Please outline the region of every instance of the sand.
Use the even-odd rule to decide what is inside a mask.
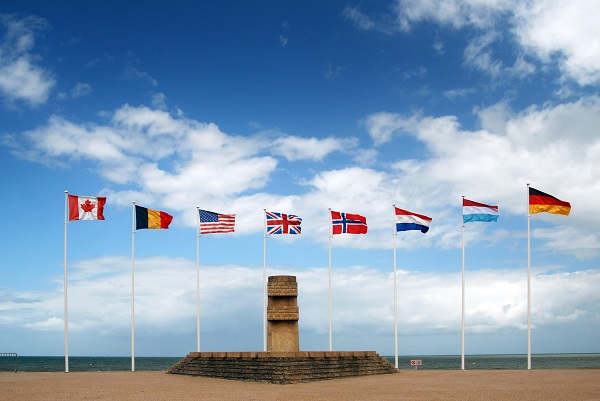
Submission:
[[[5,372],[0,373],[0,400],[5,401],[82,401],[89,400],[132,401],[239,400],[461,400],[561,400],[600,400],[600,369],[594,370],[520,370],[516,371],[494,370],[448,371],[414,370],[404,370],[396,374],[372,376],[286,385],[268,384],[166,374],[162,372],[79,372],[61,373],[21,372],[17,373]]]

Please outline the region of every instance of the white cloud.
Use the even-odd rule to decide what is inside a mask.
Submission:
[[[325,64],[324,71],[324,75],[326,79],[333,79],[338,77],[344,71],[344,67],[340,66],[335,66],[330,62],[329,62]]]
[[[11,61],[0,67],[0,89],[5,97],[12,101],[15,100],[22,100],[33,106],[46,102],[48,98],[50,90],[54,85],[55,81],[47,72],[34,65],[31,61],[29,57],[24,56]]]
[[[288,43],[288,38],[286,36],[280,35],[279,36],[280,45],[284,48],[286,48]]]
[[[491,49],[491,45],[496,39],[496,34],[493,32],[478,36],[474,39],[470,41],[464,52],[466,64],[472,67],[483,71],[489,74],[493,77],[499,77],[504,69],[503,63],[499,59],[495,58]]]
[[[136,67],[130,65],[126,67],[124,75],[128,79],[137,79],[148,82],[151,86],[155,87],[158,86],[158,81],[154,78],[148,73],[140,70]]]
[[[530,75],[536,70],[535,64],[527,59],[534,58],[545,65],[556,65],[566,77],[572,79],[580,85],[594,85],[600,81],[600,28],[596,22],[600,17],[600,0],[592,0],[584,3],[555,0],[538,0],[523,2],[511,0],[396,0],[392,12],[396,17],[395,27],[390,25],[388,19],[370,16],[354,7],[347,7],[344,11],[344,16],[355,23],[359,29],[385,32],[390,33],[400,31],[409,32],[415,25],[425,21],[431,21],[455,29],[474,28],[478,34],[473,36],[465,50],[465,63],[487,72],[496,78],[503,74],[519,77]],[[502,63],[492,49],[505,34],[515,38],[525,53],[517,53],[513,64]]]
[[[24,327],[34,330],[39,331],[55,331],[64,330],[64,320],[60,318],[56,317],[51,317],[44,321],[40,321],[31,323],[24,324]]]
[[[514,6],[514,2],[505,0],[397,0],[398,24],[405,30],[409,30],[413,24],[425,20],[433,20],[442,24],[446,24],[456,28],[460,28],[466,25],[472,25],[481,28],[490,27],[495,21],[499,14],[505,13]]]
[[[51,117],[46,125],[24,133],[33,146],[27,150],[19,149],[13,151],[22,157],[51,164],[56,160],[81,161],[97,164],[99,174],[115,184],[134,184],[138,190],[161,201],[160,205],[181,211],[182,205],[196,204],[202,198],[208,205],[225,200],[248,190],[262,188],[278,163],[272,156],[262,155],[264,143],[258,137],[238,137],[225,134],[214,124],[204,124],[181,117],[173,116],[166,111],[126,105],[115,111],[108,125],[85,124],[78,125],[58,116]],[[325,153],[339,146],[335,140],[326,140],[313,149],[308,149],[320,142],[308,141],[296,141],[290,157],[323,157]],[[116,204],[129,204],[130,191],[121,192],[108,190]],[[284,151],[285,140],[280,147]]]
[[[167,96],[163,93],[156,93],[152,94],[152,105],[157,109],[162,110],[166,110],[167,108],[166,102]]]
[[[596,232],[583,231],[570,227],[565,227],[558,229],[535,229],[532,235],[545,241],[544,249],[548,250],[574,254],[580,259],[584,259],[596,257],[600,251],[600,238]]]
[[[417,139],[426,147],[428,155],[426,159],[398,160],[392,165],[398,169],[395,177],[376,181],[371,178],[358,178],[363,182],[379,182],[389,193],[375,191],[369,184],[347,199],[359,198],[373,208],[378,201],[368,202],[373,192],[378,193],[379,201],[411,202],[415,206],[427,207],[434,218],[436,230],[431,230],[431,236],[437,236],[438,245],[456,247],[459,239],[452,235],[451,216],[447,215],[448,208],[464,195],[501,205],[502,212],[511,215],[524,214],[523,197],[528,182],[538,189],[543,189],[573,203],[573,211],[566,226],[556,228],[557,233],[568,245],[558,246],[558,241],[547,244],[584,259],[598,254],[595,236],[591,227],[598,222],[600,208],[595,200],[600,194],[598,155],[600,144],[593,127],[600,125],[600,99],[591,97],[574,102],[540,108],[533,107],[518,114],[511,113],[504,103],[479,111],[484,129],[477,131],[463,130],[454,116],[426,117],[417,115],[406,117],[391,113],[377,114],[366,119],[380,123],[368,125],[371,135],[381,142],[390,140],[398,130]],[[376,214],[377,207],[370,214]]]
[[[378,159],[379,153],[376,149],[360,149],[355,156],[354,159],[360,166],[365,166],[372,165],[376,164]]]
[[[346,7],[343,11],[343,15],[348,19],[354,22],[360,29],[367,30],[371,30],[377,28],[377,26],[373,20],[368,16],[360,11],[358,8],[352,7]]]
[[[75,262],[70,266],[69,297],[69,323],[71,340],[96,337],[127,338],[130,332],[131,292],[130,260],[125,256]],[[389,273],[363,266],[334,269],[332,276],[334,341],[337,349],[351,348],[356,340],[366,349],[376,349],[381,353],[390,355],[393,351],[393,276]],[[188,337],[190,346],[195,343],[196,299],[196,275],[193,262],[185,259],[155,258],[141,258],[136,261],[135,321],[137,342],[142,342],[149,337]],[[201,266],[201,307],[204,344],[216,342],[214,336],[236,336],[230,329],[239,325],[256,329],[251,330],[237,349],[248,349],[248,344],[262,344],[262,274],[261,269],[242,266]],[[398,278],[400,336],[445,335],[455,336],[460,333],[461,305],[461,273],[418,272],[399,269]],[[521,269],[507,270],[477,270],[471,267],[466,276],[466,331],[470,335],[510,330],[525,337],[527,301],[525,272]],[[534,330],[558,325],[581,326],[597,325],[597,311],[600,306],[600,296],[596,289],[600,283],[600,273],[596,270],[567,273],[539,270],[532,274],[532,290],[535,295],[532,307]],[[304,350],[326,349],[328,328],[328,302],[327,269],[318,267],[295,272],[273,266],[268,274],[292,274],[297,276],[299,286],[300,338]],[[39,293],[37,302],[28,304],[26,311],[15,304],[0,303],[5,318],[0,324],[10,323],[30,330],[63,332],[62,288]],[[15,297],[29,296],[11,289]],[[509,352],[520,352],[522,347],[514,346]],[[85,266],[101,267],[99,273]]]
[[[444,41],[438,38],[436,38],[433,43],[432,46],[432,47],[438,54],[443,55],[445,50],[445,45]]]
[[[518,194],[522,189],[517,185],[505,185],[512,182],[536,182],[541,186],[549,180],[561,183],[561,192],[573,199],[583,185],[588,189],[598,187],[595,171],[594,162],[599,144],[597,136],[589,129],[599,123],[600,99],[591,97],[553,107],[531,108],[516,115],[510,115],[504,106],[483,110],[479,113],[485,117],[486,129],[471,132],[462,130],[454,116],[435,117],[423,117],[410,124],[406,124],[407,132],[413,135],[426,145],[431,154],[430,159],[420,167],[419,174],[412,174],[421,182],[432,182],[432,186],[449,185],[451,193],[466,185],[478,192],[488,192],[490,176],[501,188],[493,189],[511,212],[518,213],[522,207],[512,199],[520,199]],[[590,203],[581,208],[598,209]],[[452,171],[451,176],[446,173]]]
[[[91,94],[92,90],[91,86],[89,84],[85,83],[78,82],[75,87],[71,90],[71,96],[74,98],[78,98],[83,96],[87,96]]]
[[[331,137],[321,139],[313,137],[311,138],[305,138],[293,136],[286,136],[277,138],[273,142],[273,150],[274,154],[283,156],[290,161],[306,160],[321,161],[332,152],[353,150],[357,144],[357,140],[353,138],[343,139]]]
[[[556,246],[563,252],[585,260],[597,254],[597,236],[590,231],[599,222],[600,208],[595,199],[600,196],[599,172],[600,144],[594,130],[600,123],[600,99],[588,97],[575,102],[543,107],[531,107],[519,113],[512,112],[505,102],[477,111],[483,129],[476,131],[463,130],[455,116],[430,117],[418,114],[407,116],[386,112],[369,115],[364,124],[375,143],[381,144],[400,139],[399,134],[418,141],[425,150],[410,158],[396,158],[373,168],[356,167],[315,169],[313,164],[296,168],[284,194],[268,194],[259,192],[273,179],[287,178],[288,172],[277,170],[279,156],[291,161],[319,161],[332,152],[358,145],[354,139],[284,137],[265,142],[263,133],[247,137],[234,136],[223,132],[214,124],[202,123],[160,110],[126,105],[116,111],[107,125],[78,125],[58,117],[52,117],[47,125],[26,133],[32,148],[14,150],[29,159],[49,163],[79,161],[96,164],[100,175],[112,183],[129,185],[128,190],[103,189],[115,205],[129,205],[132,198],[152,200],[154,205],[181,213],[180,224],[196,225],[192,208],[201,201],[204,208],[232,210],[238,214],[239,234],[260,231],[262,226],[257,210],[277,207],[304,217],[305,235],[320,243],[327,227],[323,214],[324,208],[369,215],[369,233],[368,238],[343,238],[340,245],[364,248],[388,248],[389,206],[396,203],[407,209],[434,217],[435,229],[418,241],[412,237],[400,241],[399,247],[420,246],[460,247],[460,240],[453,211],[461,195],[501,205],[502,213],[509,215],[524,215],[523,197],[526,183],[573,202],[573,211],[565,225],[557,228],[556,235],[570,237],[569,246]],[[349,154],[372,161],[378,153],[356,147]],[[551,245],[555,239],[540,234],[538,238]]]
[[[122,154],[115,144],[115,139],[111,132],[105,131],[98,132],[93,125],[88,128],[84,126],[79,126],[63,119],[64,118],[54,116],[49,119],[48,125],[32,131],[27,132],[26,136],[36,143],[35,147],[40,150],[40,153],[53,157],[69,157],[82,158],[100,161],[113,161],[122,157]]]
[[[451,100],[465,98],[477,92],[478,91],[474,88],[463,88],[459,89],[455,89],[446,91],[442,94],[446,97]]]
[[[10,102],[22,101],[31,106],[37,106],[47,101],[51,90],[55,84],[55,80],[50,72],[36,65],[36,56],[32,53],[35,43],[35,32],[48,28],[45,20],[35,17],[30,17],[19,19],[10,15],[0,15],[0,22],[6,30],[5,34],[0,43],[0,94]]]
[[[516,21],[515,32],[522,45],[542,60],[546,62],[552,62],[555,58],[563,71],[581,85],[594,84],[600,82],[600,27],[597,22],[600,18],[600,0],[589,0],[584,3],[553,0],[538,0],[533,2],[519,5],[516,9]]]
[[[367,131],[373,140],[375,145],[380,145],[390,141],[395,133],[400,132],[410,123],[396,113],[380,112],[369,115],[364,121],[364,125]]]

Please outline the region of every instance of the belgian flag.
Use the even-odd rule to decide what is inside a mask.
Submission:
[[[173,217],[167,213],[160,211],[150,209],[135,205],[136,219],[136,230],[143,229],[168,229]]]

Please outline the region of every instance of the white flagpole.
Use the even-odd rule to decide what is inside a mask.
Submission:
[[[266,248],[267,232],[267,228],[266,209],[263,209],[264,225],[264,237],[263,258],[264,262],[263,263],[263,349],[266,353],[267,349],[267,286],[266,263]]]
[[[64,234],[64,330],[65,352],[65,372],[68,373],[69,371],[68,344],[68,317],[67,284],[67,237],[68,215],[68,191],[65,190],[65,211]]]
[[[329,229],[330,227],[329,234],[329,266],[328,270],[329,282],[329,351],[332,351],[332,267],[331,248],[333,233],[332,229],[332,225],[331,208],[329,208]]]
[[[465,229],[464,218],[463,216],[462,233],[462,310],[461,333],[461,369],[465,371]],[[464,204],[464,195],[463,198],[463,206]]]
[[[396,206],[393,203],[393,252],[394,283],[394,330],[395,352],[395,367],[397,370],[399,366],[398,359],[398,338],[397,299],[397,270],[396,247],[396,238],[397,234],[396,223],[396,214],[395,210]]]
[[[131,283],[132,287],[131,302],[131,372],[135,371],[135,344],[134,305],[134,272],[135,238],[135,201],[132,201],[132,251],[131,274]]]
[[[198,224],[197,228],[196,245],[196,256],[197,290],[197,352],[201,352],[200,327],[200,241],[201,231],[200,210],[197,206],[197,218]]]
[[[530,221],[529,198],[529,189],[530,183],[527,183],[527,253],[527,319],[527,341],[528,345],[527,366],[528,370],[532,369],[531,368],[531,259],[530,236]]]

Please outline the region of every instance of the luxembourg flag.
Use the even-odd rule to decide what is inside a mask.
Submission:
[[[499,215],[498,206],[492,206],[476,202],[463,198],[463,221],[464,223],[480,221],[483,222],[496,222]]]
[[[422,233],[426,233],[429,229],[432,218],[404,210],[395,207],[395,211],[396,231],[420,230]]]

